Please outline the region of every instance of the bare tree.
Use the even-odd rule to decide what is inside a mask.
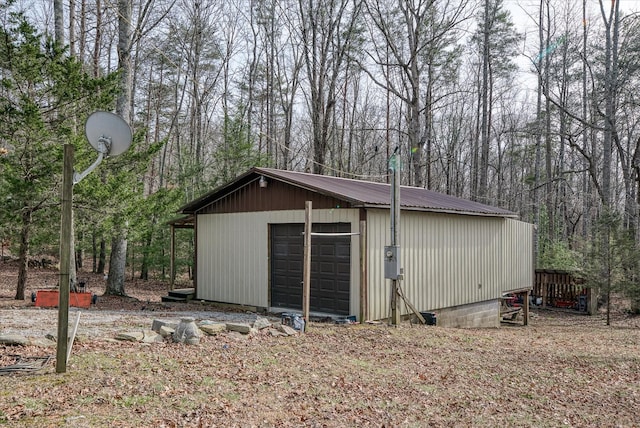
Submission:
[[[618,92],[618,46],[620,22],[619,2],[612,2],[608,11],[605,8],[604,0],[599,0],[600,9],[605,31],[604,74],[603,78],[604,92],[603,96],[605,105],[604,116],[604,125],[602,167],[602,202],[605,209],[610,208],[612,200],[612,190],[611,186],[613,139],[614,134],[617,132],[616,125],[616,103]]]
[[[442,71],[435,65],[446,63],[446,50],[453,45],[457,27],[467,19],[467,2],[463,1],[453,5],[449,2],[427,1],[420,0],[391,4],[375,0],[366,2],[368,15],[373,23],[372,34],[373,49],[371,53],[371,59],[380,69],[367,71],[370,77],[391,94],[403,102],[407,126],[408,151],[411,171],[411,183],[419,187],[425,184],[430,188],[431,168],[432,134],[435,104],[447,94],[435,94],[434,89]],[[427,166],[423,165],[422,156],[426,146],[427,153]]]
[[[481,55],[479,80],[478,84],[479,90],[478,108],[479,120],[479,162],[477,166],[477,174],[478,180],[475,198],[483,202],[488,202],[488,192],[490,157],[490,144],[491,136],[494,87],[499,79],[507,80],[515,70],[513,59],[516,53],[516,47],[519,40],[519,35],[515,30],[510,14],[504,7],[502,0],[485,0],[479,19],[479,30],[474,38]]]
[[[130,124],[131,118],[130,100],[131,96],[131,33],[132,7],[131,0],[118,0],[118,42],[117,46],[118,54],[119,86],[119,92],[116,102],[116,113]],[[109,271],[105,294],[112,295],[126,295],[124,286],[127,249],[127,224],[116,222],[116,229],[113,234],[111,253],[109,263]]]
[[[298,0],[298,7],[301,27],[300,31],[301,41],[305,50],[304,56],[309,94],[309,112],[311,117],[313,157],[312,172],[320,174],[325,172],[325,162],[329,141],[332,113],[337,101],[337,88],[343,65],[347,62],[350,50],[354,48],[362,6],[362,0],[325,0],[318,2],[307,0]]]

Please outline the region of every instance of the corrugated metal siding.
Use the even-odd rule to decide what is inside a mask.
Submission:
[[[259,178],[256,179],[232,191],[223,195],[217,200],[203,207],[197,214],[226,213],[285,210],[294,210],[305,205],[305,201],[312,199],[315,209],[347,207],[347,202],[299,187],[271,179],[268,179],[266,188],[259,187]]]
[[[404,279],[401,283],[405,294],[418,310],[430,310],[496,299],[505,291],[531,286],[533,274],[531,225],[509,219],[420,213],[403,211],[401,215],[401,265],[404,269]],[[389,244],[390,227],[389,212],[385,210],[368,210],[369,276],[369,314],[374,320],[390,316],[390,281],[384,279],[383,256],[383,246]],[[407,312],[402,304],[402,312]]]
[[[506,291],[528,288],[533,287],[535,272],[534,255],[533,232],[533,224],[511,219],[506,222],[508,239],[503,256],[505,263],[507,277],[504,282],[510,287]]]
[[[197,264],[197,299],[262,307],[269,307],[269,256],[268,225],[274,223],[304,223],[304,209],[294,211],[282,211],[226,214],[206,214],[198,215]],[[359,209],[325,209],[312,211],[312,219],[314,223],[333,223],[340,222],[351,223],[351,232],[359,232]],[[351,256],[351,294],[350,299],[351,313],[357,313],[359,305],[359,256],[358,235],[352,237]]]

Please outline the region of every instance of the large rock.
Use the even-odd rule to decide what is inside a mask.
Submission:
[[[116,339],[124,341],[139,342],[148,343],[163,342],[163,337],[159,334],[151,330],[141,330],[139,331],[124,332],[117,334]]]
[[[10,345],[15,346],[15,345],[22,346],[26,346],[30,344],[30,340],[26,337],[20,335],[12,334],[6,334],[4,335],[0,335],[0,344]]]
[[[291,327],[286,325],[280,324],[278,324],[276,328],[279,331],[289,336],[293,336],[299,334],[299,331],[298,331]]]
[[[56,341],[49,340],[48,338],[30,338],[29,341],[30,345],[41,347],[47,347],[47,348],[56,346]]]
[[[145,330],[143,331],[144,337],[142,341],[144,343],[150,343],[163,342],[163,336],[160,334],[154,331],[150,330]]]
[[[145,335],[143,331],[135,331],[131,332],[123,332],[116,335],[116,339],[124,341],[139,342],[140,342],[144,339]]]
[[[252,329],[251,325],[244,323],[226,323],[226,329],[230,331],[233,331],[238,332],[244,334],[248,334],[250,333]]]
[[[160,333],[160,329],[164,326],[164,327],[168,327],[175,330],[177,323],[173,322],[169,322],[157,319],[153,319],[151,330]]]
[[[45,337],[29,337],[29,338],[19,335],[12,334],[14,335],[0,335],[0,344],[15,346],[26,346],[28,345],[42,347],[56,347],[56,342],[49,339]]]
[[[226,324],[222,323],[207,323],[205,324],[200,324],[199,326],[200,330],[209,335],[215,335],[219,333],[223,332],[227,330]]]
[[[172,336],[175,331],[175,329],[169,326],[164,325],[160,327],[158,332],[162,337],[166,338]]]
[[[231,339],[239,341],[247,341],[250,337],[248,334],[242,333],[235,331],[230,331],[226,336],[227,339]]]
[[[257,317],[253,324],[253,328],[257,330],[261,330],[265,328],[268,328],[272,326],[271,322],[266,318],[265,317],[257,316]]]

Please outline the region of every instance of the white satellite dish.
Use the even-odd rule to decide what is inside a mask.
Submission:
[[[113,113],[105,111],[96,111],[89,116],[85,125],[85,134],[88,141],[96,151],[101,152],[100,142],[107,144],[107,153],[103,154],[110,156],[116,156],[125,152],[130,147],[132,140],[132,131],[128,124],[119,116]]]
[[[97,167],[106,156],[116,156],[121,154],[128,150],[132,141],[132,131],[128,124],[119,116],[113,113],[105,111],[96,111],[89,116],[85,124],[85,134],[89,143],[99,154],[98,159],[82,173],[74,173],[73,184],[76,184]]]

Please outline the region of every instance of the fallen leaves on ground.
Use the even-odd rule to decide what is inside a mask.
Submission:
[[[499,329],[445,329],[433,326],[339,325],[311,323],[309,334],[285,338],[262,334],[251,337],[226,334],[205,337],[195,346],[166,342],[151,345],[127,342],[85,341],[76,344],[66,373],[56,374],[53,365],[40,374],[3,377],[0,386],[0,425],[52,427],[62,426],[159,427],[387,427],[530,426],[629,427],[640,426],[640,331],[637,318],[628,317],[613,326],[605,327],[603,316],[581,316],[559,312],[536,311],[529,326],[505,326]],[[0,348],[0,353],[15,353],[15,349]],[[36,348],[21,348],[21,352],[36,353]]]

